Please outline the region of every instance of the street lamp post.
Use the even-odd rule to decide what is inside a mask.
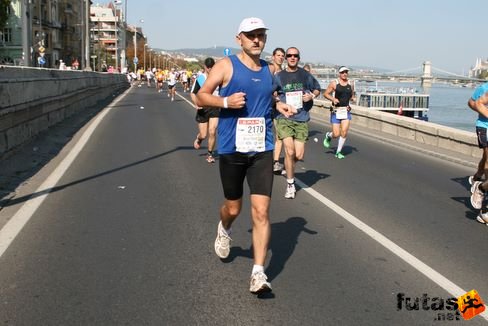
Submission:
[[[115,20],[115,70],[118,71],[118,30],[117,32],[118,27],[117,20],[118,22],[118,18],[116,15]]]
[[[134,66],[134,72],[137,74],[137,40],[137,28],[138,27],[134,26],[134,34],[133,38],[134,46],[134,60],[133,58]]]
[[[84,7],[85,5],[84,16],[84,21],[85,41],[84,45],[85,49],[84,54],[85,54],[84,63],[83,67],[86,69],[91,66],[90,65],[90,39],[91,41],[90,34],[91,34],[90,29],[90,2],[89,0],[85,0]]]
[[[144,71],[146,71],[146,48],[148,45],[146,42],[144,45],[144,55],[143,53],[144,57],[143,59],[144,61]]]
[[[31,4],[29,0],[23,0],[21,4],[21,8],[22,14],[21,16],[22,20],[22,51],[23,65],[28,67],[32,66],[31,48],[32,42],[32,29],[30,15],[31,8]]]
[[[115,62],[115,70],[118,71],[119,71],[119,52],[118,50],[119,46],[118,37],[118,29],[119,15],[117,10],[115,10],[115,57],[116,55]],[[115,0],[114,3],[117,6],[121,5],[123,1],[119,0]]]
[[[134,71],[137,72],[137,65],[138,61],[137,56],[137,26],[134,26]],[[144,20],[142,19],[141,18],[140,23],[144,23]]]
[[[125,70],[126,66],[127,46],[127,6],[128,0],[125,0],[124,20],[123,42],[124,45],[121,56],[122,64],[121,62],[122,68],[122,70]]]

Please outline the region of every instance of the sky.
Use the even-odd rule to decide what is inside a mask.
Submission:
[[[151,48],[171,50],[186,48],[206,48],[217,46],[237,48],[235,36],[239,24],[244,17],[261,17],[269,29],[265,51],[271,53],[274,48],[295,46],[301,51],[301,62],[324,63],[351,66],[361,66],[387,69],[393,71],[419,71],[424,61],[431,61],[434,73],[438,70],[465,75],[478,59],[488,60],[488,44],[486,40],[488,0],[472,0],[468,1],[452,0],[349,0],[345,1],[313,0],[304,1],[230,0],[197,1],[191,0],[122,0],[121,10],[127,8],[127,23],[141,26]],[[107,4],[107,0],[93,0],[94,4]]]

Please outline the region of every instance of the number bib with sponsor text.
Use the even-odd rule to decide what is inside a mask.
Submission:
[[[336,110],[336,118],[340,120],[349,118],[348,117],[348,112],[347,107],[338,107]]]
[[[255,118],[239,118],[237,122],[236,133],[236,143],[235,143],[237,152],[247,153],[250,152],[261,152],[265,151],[265,140],[266,130],[265,121],[264,117],[257,117]]]

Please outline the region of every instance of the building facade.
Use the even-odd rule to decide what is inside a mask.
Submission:
[[[121,70],[125,67],[133,68],[133,62],[139,59],[145,51],[147,42],[141,28],[136,26],[127,26],[122,9],[119,9],[123,1],[118,0],[111,2],[106,5],[92,4],[92,0],[11,0],[8,10],[8,19],[4,27],[0,28],[0,65],[19,65],[49,68],[57,68],[65,65],[72,69],[89,69],[101,71],[111,66],[116,70]]]
[[[98,4],[90,7],[90,17],[91,25],[90,32],[92,43],[91,51],[93,54],[92,68],[99,70],[105,70],[109,67],[117,68],[120,67],[121,56],[121,49],[124,48],[123,43],[123,33],[122,14],[121,10],[117,9],[115,4],[111,2],[107,5],[102,5]]]
[[[483,60],[479,57],[476,61],[475,65],[469,72],[469,77],[474,78],[485,78],[487,77],[488,65],[488,60]]]
[[[8,19],[6,25],[1,31],[0,46],[0,63],[3,64],[32,66],[53,68],[59,66],[60,60],[71,66],[81,60],[84,40],[83,33],[85,0],[12,0],[8,10]]]
[[[23,63],[22,46],[22,22],[20,18],[21,16],[21,1],[13,0],[7,10],[8,18],[6,24],[0,31],[0,64],[19,65]]]

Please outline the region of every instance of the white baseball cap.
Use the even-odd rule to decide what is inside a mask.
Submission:
[[[237,35],[238,35],[243,32],[248,32],[259,29],[268,29],[265,25],[262,19],[254,17],[249,17],[251,18],[247,18],[243,19],[239,26]]]
[[[338,71],[340,73],[344,71],[350,71],[348,70],[350,69],[345,66],[341,66]]]

